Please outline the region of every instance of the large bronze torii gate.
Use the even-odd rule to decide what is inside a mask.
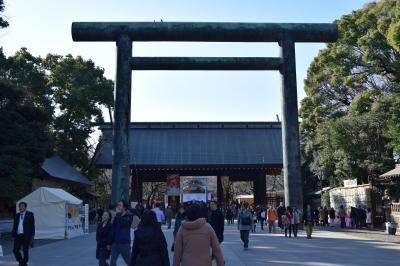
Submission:
[[[282,83],[281,91],[282,97],[282,128],[283,150],[283,163],[285,194],[285,201],[287,206],[297,206],[301,208],[303,204],[300,160],[297,91],[295,57],[295,42],[335,42],[338,37],[338,30],[336,24],[316,23],[252,23],[170,22],[73,22],[72,27],[72,37],[74,41],[115,41],[117,46],[116,86],[114,121],[112,179],[112,202],[116,203],[119,199],[128,199],[129,183],[129,163],[130,159],[128,142],[131,104],[131,70],[280,70]],[[156,41],[217,42],[278,42],[280,46],[280,57],[191,57],[187,58],[165,57],[132,57],[132,41]]]

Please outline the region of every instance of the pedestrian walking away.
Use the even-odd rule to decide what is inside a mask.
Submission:
[[[297,237],[298,233],[298,231],[299,225],[301,221],[300,222],[301,216],[301,211],[296,207],[293,208],[292,227],[294,237]]]
[[[278,221],[278,225],[281,230],[283,230],[283,228],[284,228],[282,223],[282,219],[281,219],[283,214],[284,214],[286,210],[284,206],[283,207],[283,202],[280,202],[280,204],[278,208],[277,207]]]
[[[370,208],[367,208],[366,216],[366,220],[365,222],[367,226],[367,228],[371,229],[372,227],[372,213]]]
[[[283,216],[282,214],[282,221],[284,228],[285,237],[287,237],[287,233],[289,233],[289,238],[291,238],[292,228],[292,219],[293,215],[292,212],[292,208],[288,206],[285,212]]]
[[[165,220],[165,216],[163,211],[160,209],[161,205],[160,203],[156,203],[156,207],[151,210],[156,214],[157,220],[159,224],[160,227],[160,229]]]
[[[128,210],[129,206],[126,201],[120,201],[117,206],[116,213],[112,226],[112,235],[110,244],[111,246],[111,259],[110,266],[116,266],[116,262],[120,254],[127,266],[130,262],[130,252],[131,246],[130,248],[131,241],[130,232],[133,220],[133,216]]]
[[[304,212],[304,223],[306,227],[306,229],[307,239],[311,239],[313,226],[314,220],[314,213],[311,208],[310,204],[308,204],[305,211]]]
[[[332,208],[334,207],[330,208],[329,213],[329,223],[330,227],[334,227],[334,223],[336,216],[336,214],[334,208]]]
[[[243,246],[246,251],[248,249],[249,241],[249,235],[250,231],[253,227],[253,219],[252,214],[249,208],[249,204],[246,202],[244,202],[238,215],[238,229],[240,232],[240,237],[243,243]]]
[[[346,212],[343,205],[341,205],[339,209],[338,214],[340,220],[340,224],[341,228],[345,228],[346,226]]]
[[[277,211],[276,211],[274,207],[270,207],[267,212],[267,217],[269,233],[274,232],[272,233],[276,233],[276,221],[278,217]]]
[[[15,215],[13,223],[12,235],[14,239],[14,244],[13,251],[14,255],[20,266],[24,266],[28,265],[29,257],[29,248],[34,239],[35,233],[35,225],[34,214],[31,212],[26,210],[27,208],[27,202],[20,202],[18,206],[19,208],[19,213]],[[23,254],[23,258],[20,251],[22,247]]]
[[[174,212],[171,206],[170,207],[169,205],[165,211],[165,217],[168,229],[170,229],[172,224],[172,220],[174,215]]]
[[[96,249],[96,258],[99,262],[99,266],[108,266],[107,260],[109,259],[110,255],[111,246],[109,244],[111,240],[112,235],[111,234],[112,227],[111,225],[112,215],[111,217],[111,212],[105,210],[101,216],[101,220],[98,224],[96,232],[96,240],[97,244]]]
[[[175,248],[173,260],[173,266],[212,266],[212,259],[211,254],[213,254],[215,258],[217,266],[224,266],[224,260],[218,239],[211,225],[206,222],[205,218],[202,217],[201,208],[196,203],[187,208],[186,214],[188,219],[188,221],[183,222],[177,234],[175,242]]]
[[[208,216],[207,222],[211,225],[215,232],[219,241],[219,243],[222,243],[224,239],[223,232],[224,234],[224,216],[221,210],[219,208],[218,210],[217,202],[213,201],[210,204],[210,210]]]
[[[253,221],[253,226],[251,230],[252,233],[256,232],[257,218],[257,212],[255,208],[254,207],[250,209],[251,215],[252,213]]]
[[[183,205],[181,205],[175,218],[175,221],[173,235],[174,241],[175,243],[176,236],[179,229],[182,223],[187,219],[185,211],[185,206]],[[174,251],[174,244],[173,242],[171,249],[171,251]]]
[[[264,223],[266,219],[266,213],[264,208],[262,208],[260,212],[260,222],[261,230],[264,230]]]
[[[154,266],[168,266],[170,265],[168,253],[167,244],[165,237],[160,227],[155,214],[153,211],[145,210],[140,222],[138,228],[135,232],[134,242],[132,247],[131,260],[131,266],[145,266],[149,265]]]

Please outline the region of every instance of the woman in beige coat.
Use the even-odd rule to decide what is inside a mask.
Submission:
[[[212,265],[212,255],[213,254],[216,260],[218,266],[224,266],[224,261],[218,239],[212,227],[205,220],[205,218],[201,218],[201,208],[197,205],[193,205],[188,208],[186,213],[188,221],[182,223],[175,240],[174,249],[173,266],[205,266]],[[210,246],[213,250],[211,255]]]

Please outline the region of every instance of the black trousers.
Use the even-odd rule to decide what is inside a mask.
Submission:
[[[19,234],[21,235],[17,235],[14,240],[14,245],[13,252],[17,261],[20,263],[18,264],[26,265],[29,259],[29,247],[31,239],[23,234]],[[21,247],[23,252],[23,258],[21,255],[21,251],[20,253]]]
[[[240,230],[240,237],[245,246],[247,246],[249,242],[249,231],[251,230]]]

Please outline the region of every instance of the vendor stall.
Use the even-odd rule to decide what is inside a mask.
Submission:
[[[26,202],[28,206],[26,209],[34,213],[36,230],[35,239],[61,239],[74,237],[83,234],[82,223],[79,213],[82,203],[82,201],[71,194],[61,189],[57,188],[40,187],[17,202],[17,209],[19,202]]]

